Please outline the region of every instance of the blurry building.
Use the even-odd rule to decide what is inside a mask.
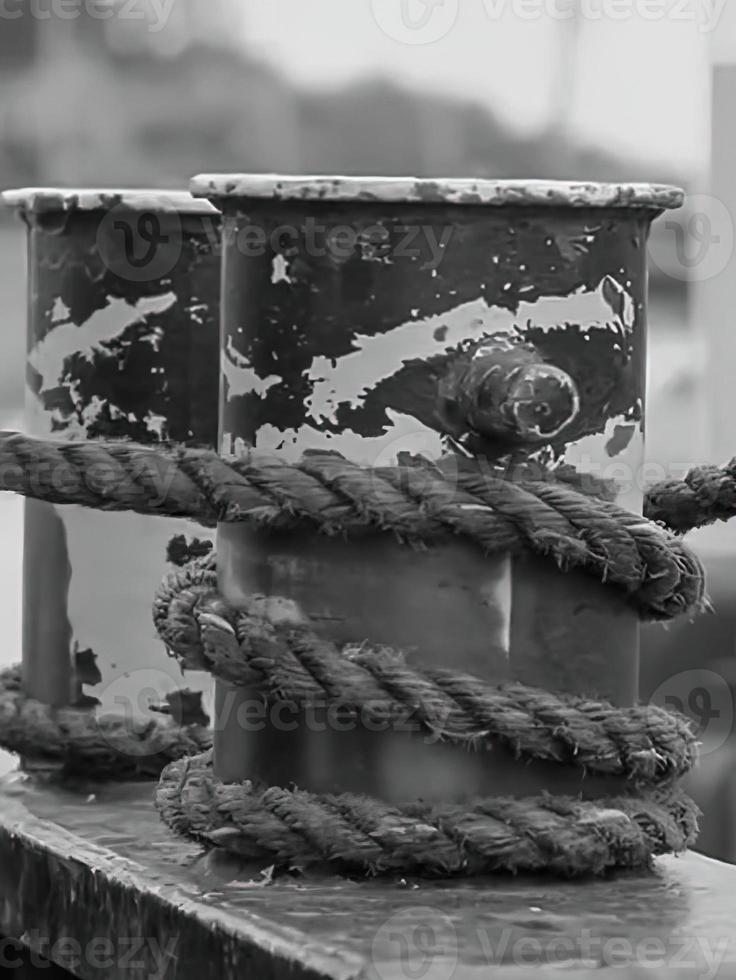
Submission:
[[[295,97],[289,86],[254,60],[245,58],[235,0],[179,0],[153,4],[148,0],[138,0],[132,9],[116,0],[98,0],[96,5],[80,0],[76,16],[38,18],[23,10],[22,16],[3,19],[0,35],[0,185],[7,186],[19,183],[185,185],[189,175],[201,169],[267,168],[265,154],[289,158],[297,127],[290,119]]]

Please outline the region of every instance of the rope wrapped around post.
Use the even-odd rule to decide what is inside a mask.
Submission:
[[[335,703],[341,711],[391,718],[403,713],[419,730],[481,750],[502,742],[522,758],[540,758],[626,779],[631,792],[619,798],[586,802],[556,797],[478,800],[465,807],[415,804],[399,809],[373,799],[352,796],[326,797],[245,783],[223,786],[213,776],[209,754],[192,755],[189,747],[162,772],[156,803],[166,823],[178,832],[251,857],[289,865],[331,862],[341,870],[449,875],[525,870],[580,876],[613,867],[642,867],[655,855],[685,849],[696,837],[696,808],[674,785],[696,760],[696,743],[685,719],[653,707],[618,709],[600,702],[554,695],[515,684],[493,688],[478,679],[447,670],[415,670],[400,652],[373,648],[364,636],[343,651],[319,637],[286,600],[252,596],[245,610],[235,610],[218,594],[213,555],[169,576],[157,595],[153,616],[162,641],[185,668],[205,669],[232,682],[260,686],[266,699]],[[327,534],[358,535],[377,528],[417,547],[459,534],[491,554],[529,549],[553,559],[561,568],[581,568],[623,593],[642,619],[664,620],[705,607],[703,568],[692,552],[668,530],[730,517],[736,510],[736,468],[698,470],[681,483],[665,483],[648,492],[647,510],[660,524],[627,512],[551,474],[510,480],[470,459],[437,465],[419,461],[393,468],[365,470],[334,454],[309,454],[294,467],[254,454],[227,461],[208,451],[140,447],[127,443],[43,443],[13,433],[0,436],[0,488],[61,504],[192,517],[204,522],[245,520],[267,525],[307,524]],[[10,747],[7,727],[0,712],[0,742]]]

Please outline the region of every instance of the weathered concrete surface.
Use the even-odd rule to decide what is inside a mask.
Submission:
[[[47,952],[65,936],[77,960],[63,962],[81,977],[170,978],[327,978],[379,980],[454,980],[572,975],[596,980],[671,977],[703,980],[736,978],[736,869],[694,855],[658,861],[655,872],[573,884],[550,879],[508,878],[438,885],[402,880],[350,882],[330,877],[293,876],[268,884],[268,870],[246,866],[174,839],[158,821],[150,801],[152,786],[125,785],[102,788],[53,789],[13,775],[0,786],[0,934],[23,935],[38,947],[45,936]],[[101,972],[96,964],[113,950],[116,962]],[[113,947],[89,946],[95,940],[112,941]]]

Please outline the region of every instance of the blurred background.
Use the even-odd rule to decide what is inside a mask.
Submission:
[[[736,64],[734,17],[719,0],[350,0],[2,0],[0,6],[0,186],[55,185],[186,187],[190,176],[199,171],[269,171],[662,181],[682,185],[689,193],[687,207],[656,222],[650,246],[651,285],[647,457],[678,477],[693,463],[724,460],[736,452],[736,430],[729,449],[731,373],[736,372],[736,347],[731,351],[729,290],[736,290],[729,172],[715,173],[713,161],[736,155],[736,87],[728,70]],[[736,534],[723,526],[691,536],[709,570],[714,613],[696,622],[644,628],[641,697],[687,711],[698,725],[704,742],[703,760],[689,787],[705,812],[701,845],[705,852],[736,863],[736,742],[732,724],[736,674]],[[0,344],[0,423],[7,428],[22,426],[25,312],[24,234],[20,223],[0,213],[0,295],[4,321]],[[18,639],[4,643],[0,663],[19,659],[20,502],[3,495],[1,517],[7,561],[2,566],[2,620]]]

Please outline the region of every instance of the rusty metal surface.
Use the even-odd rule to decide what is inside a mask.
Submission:
[[[192,179],[190,189],[195,196],[217,198],[271,198],[277,200],[375,202],[413,202],[469,205],[569,207],[635,207],[656,209],[677,208],[683,203],[684,194],[681,189],[667,185],[646,183],[594,183],[520,179],[426,178],[402,177],[306,176],[263,174],[201,174]]]
[[[309,451],[335,451],[360,464],[381,467],[411,460],[430,467],[441,457],[445,474],[471,456],[505,472],[521,462],[541,468],[563,464],[606,484],[612,498],[635,512],[641,508],[645,386],[646,240],[656,210],[626,205],[636,198],[607,187],[489,183],[488,194],[508,194],[499,207],[414,194],[412,182],[375,182],[298,183],[236,176],[214,180],[212,193],[223,211],[222,449],[227,453],[254,447],[290,462]],[[553,564],[494,556],[481,562],[458,547],[442,553],[405,554],[398,543],[320,542],[306,534],[285,539],[224,526],[218,532],[220,587],[236,604],[248,591],[296,598],[320,630],[341,643],[372,641],[406,648],[416,661],[455,667],[494,682],[513,678],[548,689],[605,697],[622,706],[636,702],[638,619],[610,590],[579,575],[564,576]],[[255,768],[274,784],[287,772],[306,790],[351,777],[346,750],[377,794],[392,799],[408,784],[433,798],[442,786],[454,798],[486,786],[498,759],[454,758],[424,762],[407,753],[401,734],[379,746],[366,734],[364,750],[302,726],[269,742],[231,721],[216,731],[216,771],[225,778],[247,777]]]
[[[6,206],[17,209],[26,216],[73,211],[106,211],[122,205],[129,210],[144,212],[172,210],[179,213],[216,215],[216,209],[207,202],[193,197],[185,191],[164,191],[160,189],[118,189],[27,187],[4,191],[0,198]]]
[[[125,438],[147,443],[169,440],[204,446],[216,446],[219,360],[219,214],[183,193],[32,189],[8,195],[5,202],[20,208],[28,226],[28,342],[26,427],[32,434],[76,439]],[[31,501],[26,509],[24,579],[24,684],[30,694],[50,704],[101,704],[106,711],[138,719],[170,692],[188,685],[209,697],[212,685],[208,675],[183,678],[151,628],[150,609],[153,592],[168,569],[167,548],[173,537],[213,539],[193,522],[147,519],[128,514],[103,514],[72,507],[59,508]]]
[[[142,937],[141,970],[108,971],[105,976],[192,978],[364,977],[368,980],[463,980],[467,978],[571,975],[598,979],[676,976],[693,980],[736,977],[736,869],[693,855],[659,860],[653,873],[571,883],[549,879],[506,878],[440,885],[410,880],[354,882],[295,874],[269,884],[267,869],[248,867],[220,854],[206,855],[196,846],[174,839],[158,821],[151,804],[151,786],[123,785],[100,788],[55,789],[15,775],[0,785],[0,929],[10,936],[24,930],[53,942],[61,936],[73,936],[82,944],[95,936]],[[169,950],[162,973],[154,953]],[[98,974],[75,967],[84,977]]]

